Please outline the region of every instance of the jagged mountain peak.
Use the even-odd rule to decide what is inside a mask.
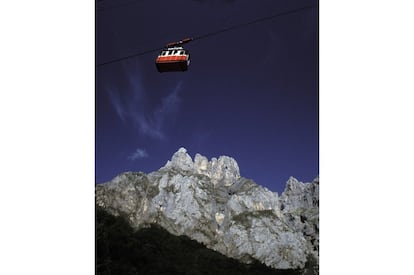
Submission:
[[[121,174],[111,181],[96,187],[97,205],[114,215],[121,215],[127,218],[133,227],[138,228],[155,223],[175,235],[185,235],[227,256],[248,263],[255,259],[273,268],[280,269],[290,269],[303,268],[310,258],[318,261],[319,253],[319,213],[318,209],[319,182],[302,183],[292,177],[288,180],[285,190],[281,196],[241,176],[237,162],[231,157],[223,156],[209,160],[200,154],[195,154],[194,161],[182,146],[163,167],[147,175],[140,172],[130,172]]]
[[[194,165],[193,161],[191,157],[187,152],[187,151],[184,147],[180,147],[178,151],[174,153],[171,159],[172,160],[167,161],[166,165],[163,167],[168,168],[175,168],[180,169],[186,171],[190,171],[194,169]]]
[[[237,162],[234,158],[227,156],[220,156],[218,159],[214,157],[209,161],[206,157],[198,153],[194,156],[194,162],[184,147],[180,147],[178,151],[174,153],[171,159],[166,164],[163,168],[166,169],[176,169],[184,171],[192,172],[196,174],[200,174],[209,177],[214,185],[219,184],[229,186],[233,184],[240,178],[240,174],[239,167]]]

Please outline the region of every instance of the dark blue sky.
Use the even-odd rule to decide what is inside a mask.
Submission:
[[[188,72],[158,74],[154,64],[157,52],[98,67],[96,71],[96,183],[102,183],[125,171],[139,171],[150,172],[161,168],[179,147],[185,147],[193,158],[197,152],[209,158],[225,155],[234,157],[238,162],[242,176],[250,178],[274,191],[281,193],[289,176],[293,176],[302,181],[310,181],[319,174],[318,104],[318,8],[313,8],[191,42],[185,46],[190,52],[192,61]],[[96,22],[96,64],[152,49],[162,47],[167,43],[189,37],[195,37],[231,26],[306,6],[316,5],[318,1],[276,1],[272,0],[254,1],[206,1],[184,0],[171,2],[150,0],[124,1],[103,0],[97,3]]]

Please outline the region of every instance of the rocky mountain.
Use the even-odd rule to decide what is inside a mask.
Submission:
[[[292,177],[288,180],[285,190],[280,196],[248,179],[241,177],[237,162],[231,157],[225,156],[209,159],[196,153],[194,160],[189,156],[185,148],[180,148],[162,168],[147,175],[140,172],[129,172],[121,174],[110,181],[96,186],[96,205],[114,216],[121,216],[127,219],[132,227],[139,229],[155,224],[163,228],[173,235],[184,235],[222,254],[248,264],[255,260],[275,269],[303,269],[308,261],[316,263],[316,269],[307,271],[307,274],[317,274],[319,258],[319,178],[310,183],[301,183]]]

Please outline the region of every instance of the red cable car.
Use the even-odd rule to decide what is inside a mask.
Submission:
[[[190,56],[188,50],[184,49],[181,45],[185,43],[190,42],[193,38],[187,38],[178,42],[174,42],[167,44],[165,48],[159,54],[156,60],[156,65],[157,69],[160,73],[164,72],[187,71],[190,63]]]

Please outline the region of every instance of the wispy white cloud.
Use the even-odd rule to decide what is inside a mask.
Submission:
[[[161,103],[149,116],[139,115],[137,118],[138,127],[142,133],[155,138],[161,139],[165,139],[164,129],[167,123],[173,121],[173,116],[177,113],[179,109],[180,99],[178,95],[178,90],[179,92],[181,85],[180,81],[176,86],[172,92],[162,99]]]
[[[147,152],[143,149],[137,148],[135,152],[129,156],[128,155],[128,159],[133,161],[144,158],[148,157],[148,156]]]
[[[178,82],[169,94],[162,98],[158,106],[149,110],[147,105],[145,104],[147,91],[140,80],[137,75],[132,75],[127,73],[128,79],[128,91],[121,91],[117,88],[113,87],[108,89],[108,95],[112,105],[121,121],[127,125],[130,125],[138,130],[140,134],[156,139],[161,140],[167,139],[165,131],[167,126],[174,121],[174,119],[179,110],[181,100],[179,96],[179,90],[181,89],[182,83]]]
[[[127,113],[122,102],[121,101],[121,97],[120,97],[117,89],[109,89],[108,92],[110,100],[119,118],[124,122],[126,121],[126,119]]]

